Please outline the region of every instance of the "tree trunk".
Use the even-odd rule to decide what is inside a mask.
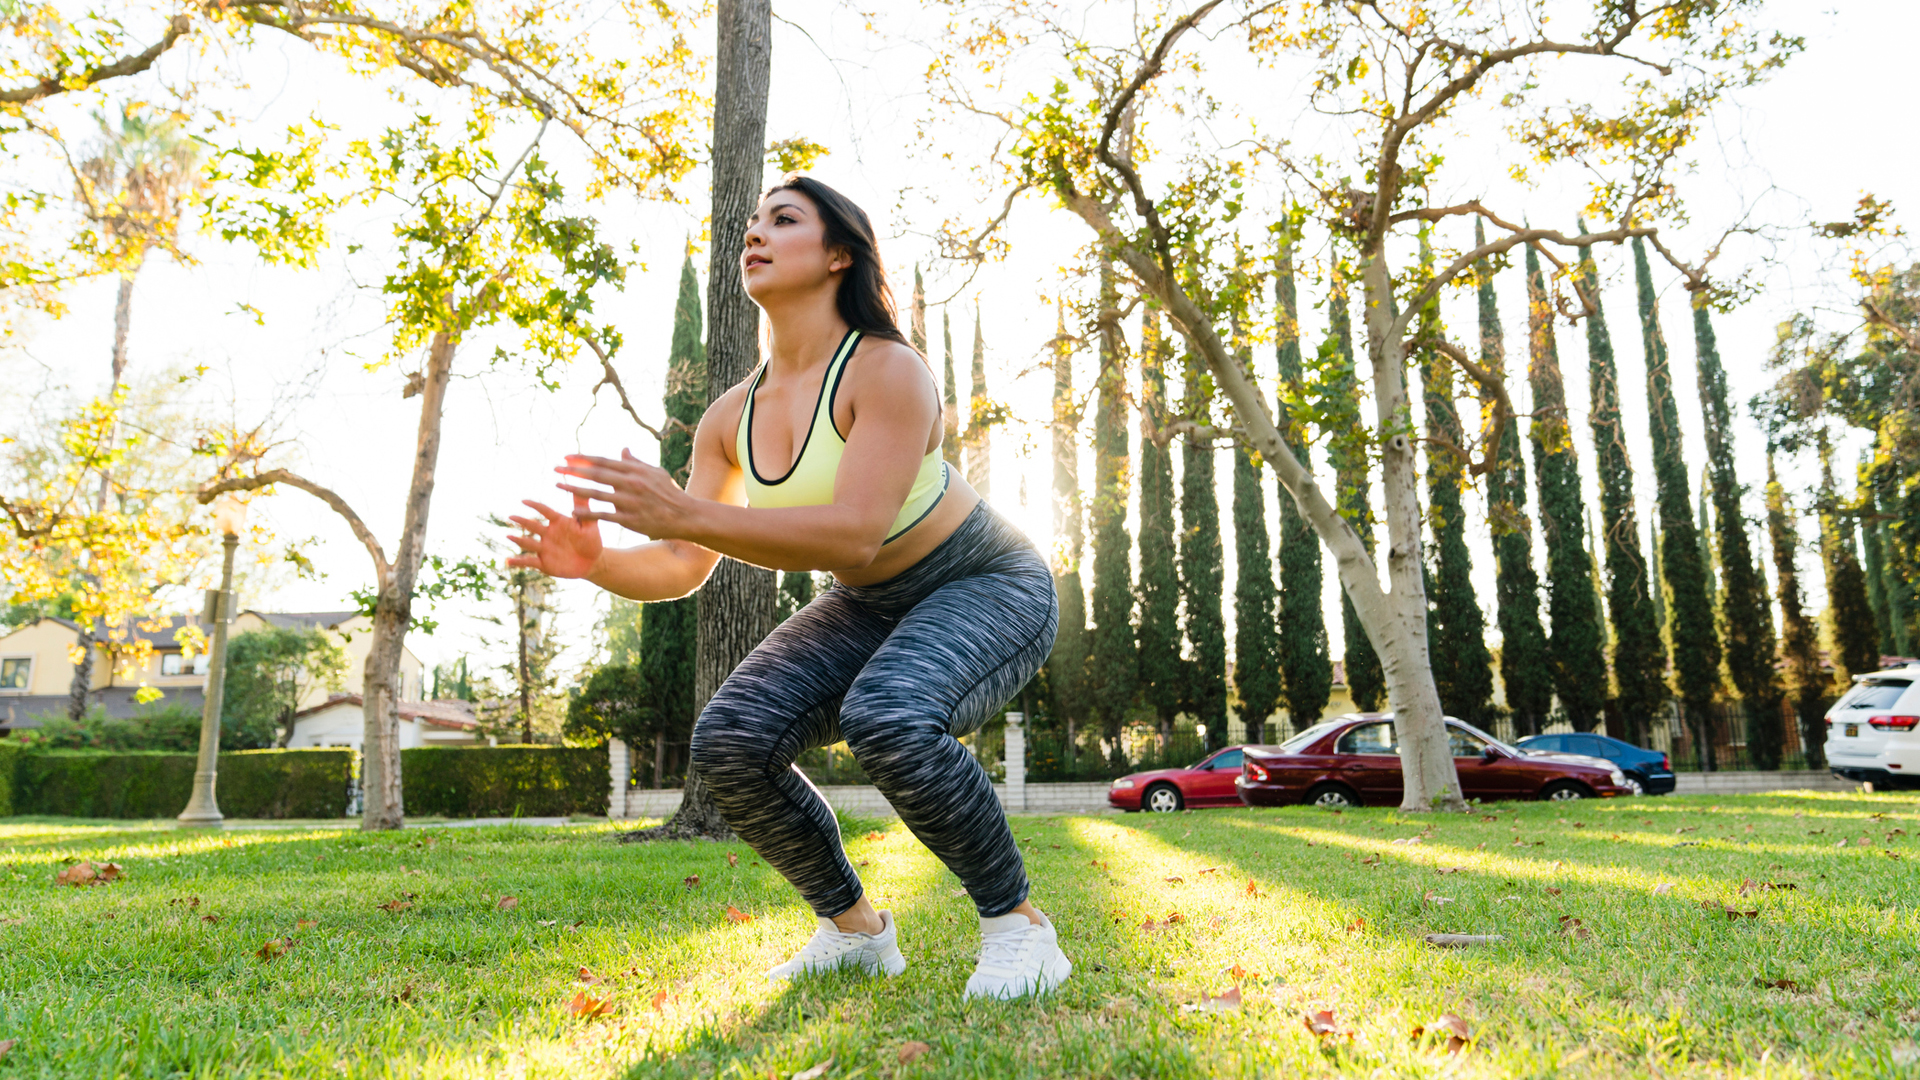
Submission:
[[[363,684],[363,830],[399,829],[405,825],[398,739],[400,667],[405,634],[411,620],[410,608],[416,577],[423,557],[430,502],[434,487],[445,397],[458,340],[441,331],[432,338],[425,375],[415,461],[406,506],[402,536],[389,573],[380,583]]]
[[[68,709],[69,719],[76,723],[80,722],[86,713],[91,686],[91,671],[94,661],[94,636],[90,626],[82,626],[77,633],[74,647],[80,654],[81,660],[73,665],[73,675],[70,683]]]
[[[748,218],[757,202],[764,170],[767,99],[770,79],[771,0],[720,0],[716,16],[717,52],[711,194],[707,337],[707,401],[711,403],[750,373],[759,361],[758,308],[746,293],[737,262]],[[771,631],[776,611],[774,573],[723,556],[698,594],[695,699],[696,716],[731,670]],[[730,838],[732,834],[715,807],[707,787],[689,759],[680,809],[659,828],[621,835],[620,840]]]
[[[127,361],[126,349],[130,324],[130,308],[134,277],[139,267],[137,263],[121,275],[116,299],[113,350],[111,361],[111,379],[108,398],[111,402],[122,384]],[[102,469],[97,500],[97,511],[102,513],[106,510],[111,488],[110,470]],[[117,439],[117,421],[108,434],[108,450]]]

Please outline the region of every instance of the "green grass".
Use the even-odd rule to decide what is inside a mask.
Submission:
[[[1500,806],[1471,816],[1415,817],[1392,811],[1211,811],[1167,817],[1016,818],[1039,903],[1059,925],[1077,973],[1062,990],[1037,1002],[961,1004],[978,928],[957,881],[896,823],[862,823],[848,845],[875,896],[898,913],[908,973],[890,982],[837,974],[782,987],[760,977],[811,932],[811,914],[743,845],[615,846],[605,825],[431,830],[369,836],[338,827],[187,835],[162,825],[0,820],[0,1040],[19,1040],[0,1064],[0,1080],[29,1076],[570,1077],[789,1077],[833,1058],[827,1077],[1602,1076],[1795,1077],[1920,1076],[1920,804],[1910,797],[1812,794]],[[1466,1018],[1476,1042],[1457,1059],[1409,1032],[1444,1011]],[[126,880],[85,890],[51,884],[64,859],[119,862]],[[1435,950],[1420,939],[1434,931],[1503,934],[1504,942],[1463,951]],[[1352,1037],[1316,1038],[1302,1016],[1325,1008]],[[568,1004],[580,990],[611,1001],[606,1017],[576,1018]],[[1245,1002],[1234,1012],[1193,1007],[1238,984]],[[934,1048],[910,1065],[896,1056],[909,1039]],[[1740,896],[1743,879],[1797,886]],[[1751,919],[1703,909],[1702,901],[1760,911]],[[296,942],[270,961],[256,954],[270,938]],[[1590,937],[1562,934],[1561,916],[1580,919]],[[749,925],[728,921],[729,904],[755,917]]]

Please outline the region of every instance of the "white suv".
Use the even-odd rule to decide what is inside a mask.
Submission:
[[[1827,713],[1826,757],[1834,775],[1871,784],[1876,789],[1920,788],[1920,662],[1853,677],[1854,686]]]

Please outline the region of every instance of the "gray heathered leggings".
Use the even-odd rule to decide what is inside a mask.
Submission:
[[[1027,537],[982,502],[953,534],[913,567],[875,586],[834,585],[774,630],[728,677],[704,709],[693,733],[691,754],[726,821],[758,854],[792,883],[819,916],[832,917],[850,908],[863,894],[862,883],[842,850],[837,819],[828,804],[793,763],[801,751],[846,740],[858,763],[920,840],[958,876],[984,918],[1006,914],[1025,900],[1029,889],[1022,860],[986,773],[957,738],[976,729],[1025,685],[1050,653],[1057,626],[1057,602],[1050,571]]]

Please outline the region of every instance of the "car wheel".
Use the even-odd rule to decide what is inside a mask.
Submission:
[[[1633,796],[1642,796],[1646,794],[1643,784],[1638,779],[1628,776],[1625,780],[1625,786]]]
[[[1541,791],[1541,798],[1545,801],[1565,801],[1582,799],[1590,796],[1589,790],[1581,784],[1571,781],[1559,781],[1549,785]]]
[[[1171,784],[1161,783],[1150,786],[1143,795],[1142,804],[1144,809],[1158,813],[1172,813],[1184,809],[1184,800],[1178,789]]]
[[[1335,809],[1356,808],[1361,805],[1358,797],[1351,789],[1339,784],[1328,783],[1317,786],[1308,792],[1305,799],[1307,805]]]

